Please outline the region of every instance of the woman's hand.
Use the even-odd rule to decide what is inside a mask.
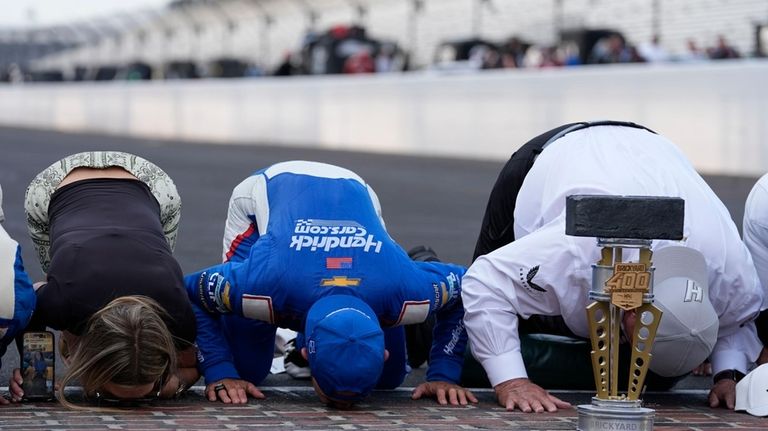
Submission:
[[[20,402],[24,395],[22,387],[23,382],[23,378],[20,370],[21,369],[17,368],[13,370],[11,378],[9,382],[9,389],[11,401],[16,402]]]

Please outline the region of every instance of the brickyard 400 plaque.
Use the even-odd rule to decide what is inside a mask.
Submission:
[[[614,273],[612,277],[605,282],[606,290],[611,294],[611,303],[616,306],[624,310],[630,310],[635,309],[641,306],[643,302],[643,295],[649,291],[650,279],[650,273],[647,269],[645,264],[641,263],[616,263],[614,267]]]

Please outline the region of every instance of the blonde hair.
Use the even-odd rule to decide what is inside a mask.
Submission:
[[[158,382],[162,377],[176,372],[177,354],[172,335],[161,317],[168,315],[158,303],[148,297],[136,295],[120,297],[112,301],[93,315],[88,322],[87,327],[74,346],[68,346],[68,371],[61,382],[57,391],[57,397],[64,406],[71,408],[79,408],[65,398],[64,390],[68,383],[74,379],[78,379],[83,388],[84,394],[92,394],[109,382],[122,385],[139,385]]]

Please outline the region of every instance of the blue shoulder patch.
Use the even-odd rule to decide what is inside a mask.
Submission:
[[[224,276],[218,273],[213,273],[209,274],[207,270],[200,274],[198,281],[198,295],[200,302],[207,311],[211,313],[220,313],[222,314],[231,312],[231,304],[229,299],[230,289],[230,285]]]

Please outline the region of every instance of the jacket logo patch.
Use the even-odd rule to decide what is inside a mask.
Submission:
[[[442,282],[440,283],[442,290],[443,295],[442,296],[441,306],[455,299],[459,296],[460,292],[460,279],[455,273],[451,272],[446,277],[447,284]]]
[[[326,260],[326,269],[351,269],[353,262],[353,257],[327,257]]]
[[[202,272],[198,281],[198,295],[201,305],[210,313],[228,313],[232,310],[229,297],[230,293],[230,284],[221,274],[217,273],[208,274],[208,272]]]
[[[335,276],[330,279],[321,279],[321,287],[348,287],[359,286],[361,279],[357,278],[349,278],[345,276]]]
[[[537,274],[541,266],[537,265],[530,269],[525,274],[524,268],[520,268],[519,273],[519,277],[520,281],[525,288],[529,293],[534,294],[546,293],[548,291],[532,281]]]
[[[291,237],[290,248],[299,251],[307,249],[313,252],[319,251],[329,252],[338,248],[343,249],[360,249],[364,252],[381,253],[382,242],[376,239],[373,234],[369,234],[366,228],[355,221],[341,220],[297,219],[295,226],[294,233]]]

